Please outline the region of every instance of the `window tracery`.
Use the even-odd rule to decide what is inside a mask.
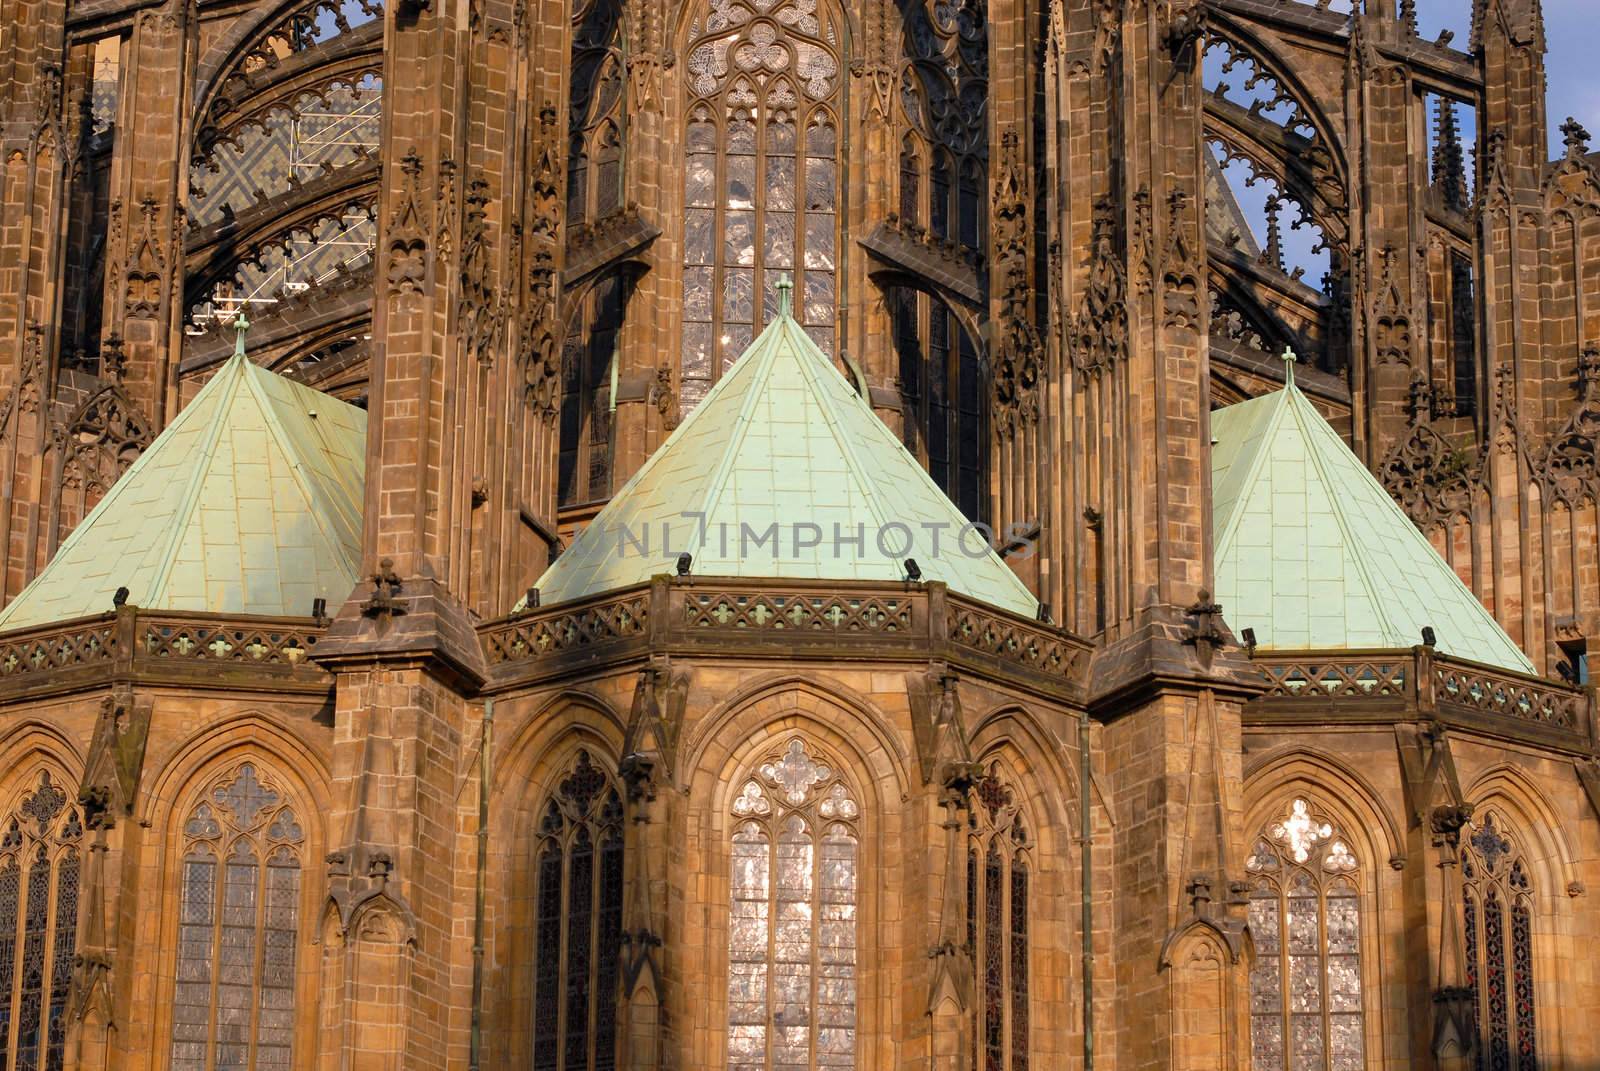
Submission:
[[[621,52],[621,7],[617,0],[589,0],[575,5],[572,18],[571,77],[568,106],[568,152],[567,224],[570,229],[604,217],[621,207],[620,130],[623,91],[623,62]]]
[[[1530,869],[1517,838],[1507,831],[1504,819],[1491,810],[1462,842],[1463,922],[1467,984],[1472,989],[1479,1034],[1477,1067],[1497,1071],[1530,1071],[1537,1066],[1537,1039],[1533,974],[1532,935],[1533,892]]]
[[[188,811],[180,832],[182,846],[170,1067],[175,1071],[207,1071],[212,1068],[286,1069],[293,1066],[296,962],[298,948],[301,877],[306,837],[298,814],[272,775],[247,761],[223,775]]]
[[[1030,839],[1011,787],[1002,777],[997,763],[973,786],[977,804],[972,810],[967,861],[967,938],[980,984],[974,1019],[974,1067],[986,1071],[1025,1071],[1029,1066],[1029,972]]]
[[[535,904],[534,1068],[538,1071],[612,1071],[617,1065],[616,1035],[618,977],[622,924],[623,866],[622,800],[610,776],[581,751],[545,806],[538,833]]]
[[[0,1068],[43,1068],[52,1071],[64,1067],[65,1017],[77,934],[80,860],[78,847],[84,830],[80,813],[47,771],[42,771],[0,834]]]
[[[267,108],[207,146],[190,166],[190,195],[185,206],[193,226],[191,244],[229,233],[242,217],[257,227],[261,211],[269,208],[286,213],[370,162],[377,147],[382,105],[382,76],[369,72],[341,76],[328,84]],[[228,264],[207,268],[208,287],[191,286],[192,303],[187,311],[190,335],[197,335],[214,325],[230,326],[240,307],[275,306],[292,297],[325,287],[369,266],[376,237],[376,192],[363,187],[333,198],[320,216],[298,219],[281,230],[263,229],[251,245],[227,254]]]
[[[776,315],[778,277],[793,278],[795,315],[824,352],[834,352],[838,176],[837,98],[840,86],[840,42],[830,11],[816,0],[712,0],[692,22],[688,43],[682,348],[680,358],[680,406],[686,414],[751,343],[756,329]]]
[[[857,882],[860,805],[836,768],[814,757],[804,740],[795,737],[753,771],[730,806],[736,823],[731,837],[727,1047],[729,1071],[847,1068],[855,1066]]]
[[[1360,944],[1359,862],[1336,822],[1311,800],[1295,797],[1261,832],[1245,865],[1250,878],[1249,922],[1257,953],[1250,980],[1252,1068],[1257,1071],[1328,1067],[1329,1071],[1359,1071],[1365,1066]]]

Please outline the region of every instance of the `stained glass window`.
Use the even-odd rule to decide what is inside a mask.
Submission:
[[[77,936],[79,884],[79,847],[83,832],[81,816],[48,772],[41,772],[8,820],[0,837],[0,1068],[59,1069],[64,1066],[65,1013]]]
[[[616,1026],[623,884],[623,803],[611,777],[581,750],[543,809],[536,851],[534,994],[534,1066],[537,1071],[610,1071],[617,1067]]]
[[[1478,1067],[1496,1071],[1530,1071],[1538,1065],[1533,974],[1532,933],[1533,894],[1529,870],[1517,838],[1508,831],[1504,817],[1491,810],[1469,830],[1460,850],[1463,885],[1463,925],[1468,985],[1472,987],[1479,1032]]]
[[[910,0],[900,5],[903,15],[900,103],[907,129],[901,144],[897,211],[903,225],[936,241],[949,242],[976,265],[988,238],[987,18],[985,0]],[[895,285],[886,294],[902,399],[905,443],[970,519],[987,520],[985,385],[980,347],[944,300],[923,289]]]
[[[694,18],[689,34],[684,227],[683,326],[680,372],[681,405],[687,413],[748,346],[757,328],[772,318],[777,308],[776,283],[782,275],[793,278],[795,313],[813,339],[828,353],[834,350],[839,147],[836,115],[840,82],[840,40],[828,8],[816,0],[710,0]]]
[[[727,1047],[729,1071],[805,1071],[856,1065],[856,942],[859,803],[837,768],[813,755],[805,740],[793,738],[753,769],[732,804]]]
[[[1245,865],[1250,878],[1249,922],[1257,956],[1249,980],[1253,1071],[1360,1071],[1365,1067],[1360,941],[1359,863],[1336,823],[1311,800],[1294,798],[1281,816],[1263,828]]]
[[[989,769],[976,783],[967,861],[966,935],[979,981],[977,1006],[974,1010],[974,1066],[984,1071],[1026,1071],[1029,1065],[1029,934],[1028,917],[1031,841],[1012,788],[995,763]]]
[[[269,772],[248,761],[219,777],[188,811],[182,827],[175,984],[170,1062],[173,1071],[208,1071],[213,1068],[286,1069],[292,1067],[301,875],[306,838],[300,818]]]

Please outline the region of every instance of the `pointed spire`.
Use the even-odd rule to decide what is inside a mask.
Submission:
[[[1588,154],[1590,133],[1574,118],[1570,117],[1561,126],[1567,159],[1578,159]]]
[[[792,316],[792,297],[793,283],[791,278],[787,275],[780,275],[775,284],[778,297],[778,318],[788,318]]]
[[[1418,21],[1416,0],[1400,0],[1399,11],[1399,17],[1402,25],[1410,36],[1416,36],[1418,32]]]
[[[1262,264],[1272,267],[1281,272],[1285,270],[1282,237],[1281,217],[1283,202],[1278,193],[1274,192],[1266,199],[1265,208],[1267,227],[1266,242],[1259,259]]]
[[[1466,209],[1468,202],[1464,158],[1454,101],[1440,95],[1437,99],[1435,137],[1432,164],[1432,183],[1439,191],[1447,207],[1458,211]]]
[[[234,352],[235,356],[243,357],[246,353],[246,345],[245,340],[250,324],[245,315],[244,307],[241,305],[234,323],[236,331],[236,343]]]

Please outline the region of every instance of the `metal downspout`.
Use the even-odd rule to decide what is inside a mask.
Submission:
[[[1090,717],[1086,709],[1079,714],[1078,746],[1079,750],[1081,894],[1082,965],[1083,975],[1083,1071],[1094,1071],[1094,1026],[1093,1021],[1094,955],[1092,859],[1091,764],[1089,744]]]
[[[476,873],[471,1017],[469,1071],[480,1071],[482,1047],[482,1021],[484,966],[484,945],[486,890],[486,871],[489,825],[489,800],[491,771],[490,754],[492,740],[494,699],[485,699],[481,733],[479,772],[480,778]]]

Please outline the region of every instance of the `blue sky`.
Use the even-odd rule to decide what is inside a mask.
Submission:
[[[1595,0],[1543,0],[1548,52],[1546,61],[1549,87],[1547,106],[1552,156],[1561,150],[1560,124],[1570,115],[1600,137],[1600,65],[1595,64],[1595,50],[1600,44],[1600,21],[1597,17]],[[1454,47],[1466,48],[1470,27],[1471,0],[1418,0],[1419,28],[1423,36],[1433,39],[1441,29],[1450,28],[1455,34]]]
[[[1575,118],[1594,134],[1593,147],[1600,150],[1600,66],[1594,55],[1600,48],[1600,0],[1543,0],[1548,50],[1546,59],[1548,82],[1547,113],[1550,156],[1557,157],[1563,150],[1560,126],[1569,115]],[[1418,0],[1419,33],[1430,41],[1446,28],[1454,33],[1453,47],[1468,48],[1472,0]],[[1286,265],[1306,268],[1305,283],[1317,288],[1329,264],[1326,252],[1315,250],[1321,235],[1308,228],[1292,229],[1287,215],[1283,237]],[[1236,161],[1223,167],[1247,220],[1259,231],[1269,187],[1265,182],[1247,186],[1250,170]],[[1476,134],[1474,118],[1468,109],[1458,110],[1462,139],[1467,148],[1466,162],[1469,185],[1474,177],[1472,147]],[[1232,100],[1248,104],[1250,95],[1239,90],[1245,71],[1233,78]],[[1208,87],[1219,75],[1208,63]],[[1281,121],[1285,115],[1269,113]],[[1435,105],[1429,101],[1430,118]]]

